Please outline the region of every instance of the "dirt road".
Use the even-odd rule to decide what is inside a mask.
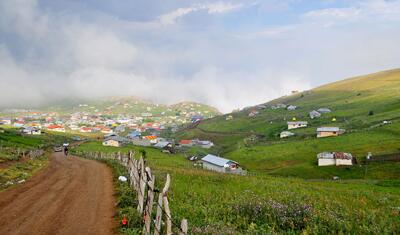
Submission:
[[[62,153],[55,153],[52,157],[49,167],[23,184],[0,193],[0,235],[13,234],[70,234],[74,235],[93,234],[113,234],[113,230],[115,223],[113,216],[115,212],[113,192],[112,175],[111,170],[103,164],[93,161],[72,157],[65,158]]]

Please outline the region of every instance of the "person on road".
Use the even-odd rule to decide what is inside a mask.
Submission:
[[[65,156],[68,156],[68,146],[64,146],[64,152]]]

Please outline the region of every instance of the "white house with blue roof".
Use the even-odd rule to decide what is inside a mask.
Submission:
[[[224,173],[230,173],[241,174],[246,173],[240,168],[238,163],[232,160],[227,159],[210,154],[209,154],[207,155],[201,159],[203,165],[203,169],[205,169],[219,172]]]

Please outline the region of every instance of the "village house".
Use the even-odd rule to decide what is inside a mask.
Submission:
[[[193,141],[191,140],[181,140],[179,143],[180,145],[185,147],[189,147],[193,146]]]
[[[193,145],[195,145],[205,149],[208,149],[214,146],[214,143],[210,141],[206,140],[202,140],[194,139],[196,140],[192,140]]]
[[[135,139],[131,139],[131,143],[134,145],[138,146],[142,146],[146,147],[147,146],[151,146],[151,144],[150,140],[146,139],[136,138]]]
[[[293,133],[288,131],[284,131],[280,133],[280,138],[286,138],[296,135]]]
[[[9,118],[2,118],[1,120],[0,118],[0,123],[2,123],[4,125],[11,125],[12,124],[12,120]]]
[[[159,141],[158,143],[153,146],[154,147],[162,150],[162,152],[167,153],[172,153],[174,152],[173,145],[171,142],[165,141]]]
[[[334,152],[322,152],[324,153],[319,153],[317,156],[318,162],[318,166],[349,166],[353,165],[353,157],[350,153]]]
[[[140,138],[141,134],[141,132],[139,131],[134,131],[130,132],[127,136],[127,138],[132,139]]]
[[[80,130],[79,126],[76,125],[76,124],[72,124],[68,126],[71,130],[75,131]]]
[[[49,125],[48,127],[47,125],[47,130],[57,132],[65,132],[65,130],[64,126],[58,125]]]
[[[130,141],[128,139],[118,136],[113,136],[106,138],[103,142],[103,146],[107,146],[120,147],[124,145]]]
[[[287,110],[292,111],[296,110],[297,108],[297,106],[293,105],[289,105],[287,108]]]
[[[233,116],[231,115],[230,115],[226,116],[226,118],[227,122],[228,120],[232,120],[233,118]]]
[[[311,119],[317,118],[321,117],[321,113],[317,111],[314,110],[310,112],[309,115]]]
[[[274,109],[286,108],[287,106],[285,104],[279,103],[275,105],[273,105],[272,104],[271,109],[276,110]]]
[[[107,134],[113,133],[113,130],[110,128],[106,127],[102,127],[101,130],[102,133]]]
[[[227,159],[210,154],[207,155],[201,159],[202,164],[204,169],[210,170],[223,173],[228,173],[243,174],[244,172],[239,166],[237,162]]]
[[[255,117],[258,113],[259,115],[259,112],[255,110],[253,110],[247,115],[250,117]]]
[[[28,135],[41,135],[41,130],[39,128],[30,126],[26,126],[28,127],[24,127],[22,130],[22,133]]]
[[[306,121],[290,121],[292,122],[287,122],[288,128],[288,130],[300,128],[306,127],[308,126],[308,122]]]
[[[333,136],[337,136],[343,134],[345,130],[341,129],[338,127],[319,127],[321,128],[317,128],[317,138],[328,137]]]
[[[83,126],[83,127],[80,128],[80,132],[85,133],[91,133],[92,132],[92,128]]]
[[[197,116],[193,116],[192,115],[191,120],[192,123],[196,123],[201,121],[205,118],[203,116],[195,115]]]
[[[158,137],[154,135],[149,135],[147,136],[143,136],[143,139],[149,140],[151,144],[156,144],[158,141]]]
[[[13,126],[14,124],[14,127],[23,127],[25,124],[25,122],[21,121],[18,121],[14,122]]]
[[[116,127],[114,131],[118,133],[126,131],[125,130],[125,126],[121,125],[120,125]]]

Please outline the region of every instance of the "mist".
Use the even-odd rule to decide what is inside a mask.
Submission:
[[[275,1],[223,1],[209,2],[202,1],[172,2],[148,1],[153,4],[134,1],[127,3],[110,3],[91,1],[84,4],[65,1],[5,0],[0,2],[0,107],[34,107],[64,99],[82,99],[121,95],[131,95],[161,103],[170,104],[182,101],[195,101],[214,106],[223,112],[229,112],[233,109],[261,103],[286,94],[293,90],[306,90],[319,85],[353,76],[399,67],[400,57],[400,1],[353,1],[345,6],[325,3],[313,9],[296,10],[296,3],[289,1],[279,4]],[[280,20],[277,15],[296,15],[292,20]]]

